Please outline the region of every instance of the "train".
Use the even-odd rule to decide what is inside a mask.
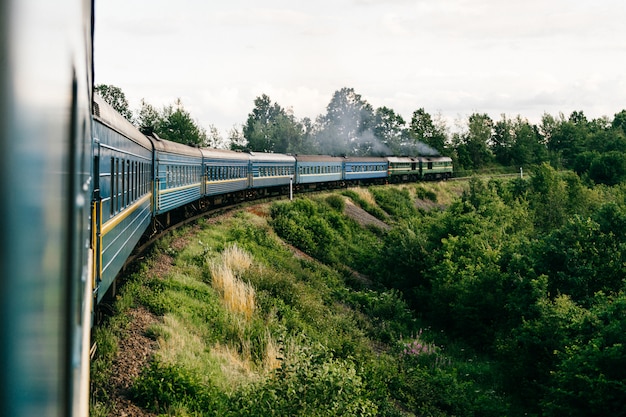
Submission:
[[[162,139],[154,133],[144,135],[100,97],[94,94],[93,109],[93,211],[91,228],[95,238],[92,246],[97,257],[94,261],[94,284],[95,302],[99,303],[114,283],[117,275],[134,248],[148,229],[168,226],[177,219],[187,217],[215,206],[288,193],[369,184],[397,183],[422,179],[448,179],[452,174],[452,163],[449,157],[346,157],[322,155],[292,155],[275,153],[245,152],[193,147]]]
[[[35,0],[6,0],[0,3],[0,83],[0,235],[0,416],[88,416],[90,339],[95,308],[115,285],[115,279],[138,242],[154,229],[215,206],[267,196],[345,186],[449,178],[454,170],[450,158],[418,156],[354,157],[243,152],[193,147],[161,139],[157,134],[145,135],[94,94],[93,42],[94,8],[92,0],[58,0],[49,4]]]

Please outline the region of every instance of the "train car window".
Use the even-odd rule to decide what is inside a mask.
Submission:
[[[116,213],[120,211],[121,209],[121,195],[123,191],[122,188],[121,184],[123,184],[123,179],[121,174],[121,170],[120,163],[124,162],[118,158],[116,158],[116,170],[117,174],[116,175],[117,179],[116,183]]]
[[[126,207],[130,204],[131,190],[131,170],[130,166],[131,164],[130,160],[126,160],[126,192],[125,207]]]
[[[110,214],[113,215],[115,210],[114,206],[115,206],[116,179],[115,162],[115,158],[111,157],[111,175],[110,194],[111,198],[110,203]]]
[[[121,183],[118,201],[119,201],[119,210],[122,210],[125,206],[125,179],[126,181],[125,174],[125,159],[122,158],[121,161],[119,169],[120,171],[120,177]]]
[[[135,200],[137,200],[141,194],[140,193],[140,162],[136,160],[135,165],[135,173],[136,171],[135,178],[136,182],[135,189]]]
[[[144,183],[143,169],[144,164],[143,162],[139,162],[138,165],[139,165],[138,170],[139,168],[139,196],[143,196],[144,192],[144,187],[143,189]]]

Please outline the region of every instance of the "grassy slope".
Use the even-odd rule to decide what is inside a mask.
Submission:
[[[172,415],[381,415],[385,416],[502,414],[505,404],[496,392],[491,367],[460,347],[440,345],[441,336],[422,328],[397,293],[377,287],[353,269],[365,263],[362,256],[349,259],[334,249],[327,260],[335,265],[333,269],[292,248],[275,235],[269,221],[270,206],[257,206],[217,220],[201,222],[196,226],[162,240],[140,270],[130,277],[116,306],[118,313],[97,334],[99,354],[92,367],[95,399],[92,415],[120,414],[121,404],[132,404],[135,414],[152,412]],[[315,212],[309,217],[327,219],[316,223],[323,230],[325,220],[355,242],[329,242],[334,245],[376,248],[382,231],[360,226],[337,211],[337,203],[318,196],[303,208]],[[148,336],[153,348],[127,390],[114,387],[115,364],[122,362],[119,356],[128,354],[125,340]],[[438,204],[446,204],[459,193],[458,183],[403,187],[413,200],[435,193]],[[393,216],[383,211],[369,193],[360,189],[352,199],[393,225]],[[148,310],[155,319],[144,330],[130,324],[138,309]],[[336,259],[344,259],[350,267],[340,265]]]

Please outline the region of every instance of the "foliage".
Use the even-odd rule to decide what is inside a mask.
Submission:
[[[141,375],[134,383],[131,388],[131,395],[138,403],[155,412],[167,412],[169,408],[176,403],[183,402],[185,405],[193,410],[199,411],[203,408],[202,399],[210,397],[206,389],[201,383],[199,378],[183,368],[176,366],[164,364],[157,360],[153,360],[148,367],[143,370]]]
[[[421,108],[413,112],[409,129],[409,134],[417,146],[416,152],[408,152],[407,155],[430,155],[444,152],[445,147],[446,137],[446,130],[445,125],[441,123],[441,120],[433,120],[432,116],[423,109],[425,108]]]
[[[302,127],[295,119],[295,118],[276,103],[272,103],[268,95],[263,95],[254,100],[255,107],[249,115],[246,123],[243,128],[243,134],[248,144],[248,148],[253,151],[288,153],[286,152],[301,153],[307,151],[306,147],[300,142],[302,135]]]
[[[98,94],[121,115],[130,122],[133,123],[133,115],[125,95],[121,88],[112,85],[100,84],[94,87],[95,92]]]
[[[380,187],[370,187],[370,191],[379,207],[392,216],[399,219],[404,218],[408,218],[416,214],[417,210],[411,198],[409,191],[406,188],[401,190],[397,189],[379,186]]]
[[[164,107],[155,132],[161,137],[165,139],[193,146],[204,146],[207,142],[207,138],[205,129],[200,127],[193,120],[189,112],[185,110],[180,99],[178,99],[174,106],[170,105]]]
[[[381,150],[372,130],[374,122],[374,111],[371,105],[359,94],[352,88],[344,88],[336,91],[327,107],[327,112],[323,119],[323,124],[317,139],[319,152],[324,154],[337,155],[343,154],[352,155],[370,155],[374,152]]]
[[[134,295],[119,297],[120,312],[139,302],[163,316],[163,322],[150,330],[162,349],[134,385],[141,402],[157,412],[186,415],[408,415],[547,415],[620,415],[624,413],[625,343],[624,249],[626,245],[626,186],[592,186],[572,172],[559,172],[547,164],[539,166],[531,177],[486,181],[476,176],[464,184],[461,196],[441,210],[415,211],[411,201],[432,187],[373,187],[365,194],[350,190],[339,195],[324,195],[271,204],[268,221],[247,211],[197,232],[183,249],[173,250],[166,240],[157,249],[173,257],[171,270],[161,279],[139,275],[140,283],[127,287]],[[209,265],[227,264],[239,281],[254,289],[253,307],[247,314],[231,306],[213,286]],[[376,232],[363,228],[343,214],[345,194],[367,208],[383,206],[393,219],[391,230]],[[126,328],[125,319],[116,319],[116,330],[104,334],[114,347],[114,338]],[[326,263],[293,253],[280,238]],[[101,405],[106,397],[106,387],[98,386]],[[104,377],[94,377],[95,384],[103,384]]]
[[[368,396],[366,383],[358,373],[356,365],[353,361],[337,359],[321,344],[308,347],[296,347],[283,359],[281,367],[268,379],[250,387],[236,397],[232,407],[239,415],[260,416],[274,415],[283,416],[377,416],[378,407]]]

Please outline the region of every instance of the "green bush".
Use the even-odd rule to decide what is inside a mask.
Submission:
[[[193,410],[200,411],[204,408],[204,404],[210,396],[208,388],[202,385],[199,378],[183,368],[176,366],[164,364],[155,359],[150,364],[133,383],[131,387],[131,395],[139,404],[156,413],[166,412],[171,407],[178,404],[183,404]]]
[[[416,189],[416,194],[417,198],[424,200],[429,200],[433,202],[437,202],[437,195],[434,191],[430,190],[428,190],[422,186],[417,184]]]
[[[409,191],[405,189],[399,189],[391,187],[378,187],[370,187],[369,190],[374,197],[378,205],[386,212],[398,219],[403,218],[408,218],[417,214],[417,210],[411,198]]]
[[[248,387],[236,394],[231,405],[238,415],[255,416],[277,415],[282,416],[378,416],[378,407],[371,399],[366,383],[358,373],[356,365],[350,361],[336,359],[322,346],[313,347],[301,347],[291,352],[283,361],[276,373],[266,380]]]
[[[337,211],[341,213],[342,213],[345,208],[345,199],[340,195],[336,194],[332,194],[325,199],[326,203],[331,207]]]

